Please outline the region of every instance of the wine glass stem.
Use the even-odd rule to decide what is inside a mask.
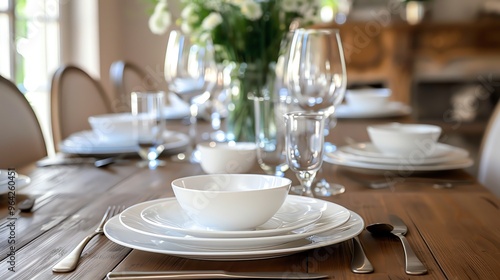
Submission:
[[[297,177],[299,180],[303,189],[304,190],[302,190],[304,194],[310,194],[312,193],[311,189],[312,183],[313,182],[316,175],[316,171],[311,171],[313,172],[307,171],[301,171],[297,173]]]
[[[196,146],[196,139],[197,135],[196,131],[197,123],[198,107],[196,103],[192,102],[190,104],[190,120],[189,133],[190,143],[189,148],[190,148],[189,152],[191,152],[195,150]]]

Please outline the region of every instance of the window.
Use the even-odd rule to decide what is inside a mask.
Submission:
[[[8,78],[16,83],[22,92],[48,92],[50,86],[51,76],[60,63],[59,22],[59,0],[0,0],[0,75]]]

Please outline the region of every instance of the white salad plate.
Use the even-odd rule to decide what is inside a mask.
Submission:
[[[31,178],[25,175],[19,174],[16,172],[11,170],[1,169],[0,170],[0,195],[6,194],[10,191],[17,191],[24,187],[28,186],[31,181]],[[14,174],[10,173],[12,172],[16,173]]]
[[[273,246],[304,238],[330,230],[342,225],[349,219],[350,213],[347,209],[337,204],[312,198],[305,197],[293,196],[292,201],[300,202],[306,204],[310,204],[317,209],[321,209],[322,213],[321,217],[317,222],[301,228],[282,234],[265,237],[222,238],[195,237],[159,227],[153,225],[143,220],[140,213],[146,208],[160,202],[164,202],[176,198],[169,198],[145,202],[130,207],[119,215],[120,222],[127,228],[138,233],[161,238],[181,245],[200,249],[221,250],[225,251],[236,250],[259,250],[266,247]]]
[[[348,104],[342,104],[337,107],[335,111],[335,116],[338,118],[378,118],[393,117],[409,115],[411,112],[411,107],[400,102],[389,102],[384,106],[378,106],[372,109],[356,107]]]
[[[344,152],[367,157],[381,158],[394,159],[398,159],[402,157],[399,155],[391,154],[387,154],[383,153],[376,148],[371,142],[364,142],[360,143],[357,143],[344,146],[343,151]],[[433,158],[442,157],[447,155],[452,152],[466,154],[465,156],[468,156],[468,152],[466,150],[446,144],[442,143],[436,143],[436,145],[429,147],[423,145],[421,150],[416,151],[413,156],[419,156],[427,158]]]
[[[309,236],[272,247],[261,248],[260,250],[214,250],[183,246],[174,241],[162,237],[143,234],[125,227],[119,220],[118,216],[114,217],[107,222],[104,228],[105,235],[112,241],[123,246],[134,249],[192,259],[222,261],[251,260],[271,258],[283,256],[336,244],[350,239],[358,235],[364,228],[364,221],[359,215],[351,211],[349,220],[341,226],[324,232],[320,234]]]
[[[338,156],[334,153],[325,154],[324,161],[336,165],[364,169],[368,170],[385,171],[412,172],[425,172],[449,170],[460,169],[469,167],[473,165],[474,161],[468,157],[460,159],[454,160],[433,164],[427,164],[423,165],[415,164],[409,161],[404,162],[404,161],[398,164],[374,163],[347,159]]]
[[[322,212],[321,208],[314,206],[309,203],[305,204],[290,195],[287,198],[282,206],[274,216],[264,224],[259,226],[253,230],[231,231],[227,231],[212,229],[198,224],[191,219],[182,209],[177,200],[173,199],[146,207],[141,213],[142,218],[153,225],[180,233],[197,237],[221,238],[256,237],[260,237],[278,235],[306,226],[315,222],[320,219]]]
[[[133,141],[129,140],[119,141],[102,139],[92,131],[83,131],[72,134],[68,138],[61,142],[59,147],[61,152],[73,154],[86,154],[90,155],[99,154],[111,154],[130,153],[134,153],[138,151],[138,146]],[[166,151],[183,147],[189,143],[189,137],[182,133],[170,131],[166,131],[164,135],[165,142],[164,147]]]
[[[332,153],[338,157],[347,160],[354,161],[358,161],[372,163],[393,164],[410,163],[416,165],[420,165],[437,164],[467,158],[470,154],[464,149],[444,144],[437,144],[433,152],[427,155],[422,151],[416,151],[415,153],[408,156],[402,156],[398,157],[391,155],[392,156],[387,156],[377,151],[375,147],[371,144],[367,143],[367,144],[353,146],[345,146],[341,147],[336,151]],[[370,155],[361,155],[362,148],[357,150],[358,147],[365,147],[364,151]],[[375,154],[379,154],[379,156],[374,156]]]

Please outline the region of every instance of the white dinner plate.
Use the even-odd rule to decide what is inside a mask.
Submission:
[[[31,178],[25,175],[19,174],[16,172],[3,169],[0,169],[0,195],[6,194],[10,191],[17,191],[27,186],[31,182]],[[12,172],[16,173],[14,174],[10,173]]]
[[[342,104],[337,107],[335,111],[335,116],[338,118],[379,118],[392,117],[403,116],[407,115],[411,113],[411,107],[400,102],[388,102],[386,106],[380,107],[375,108],[371,110],[366,108],[361,108],[350,106],[347,104]]]
[[[438,144],[436,147],[435,152],[428,156],[421,152],[416,153],[409,156],[405,156],[395,157],[391,156],[387,157],[383,156],[366,156],[355,153],[352,152],[356,149],[351,146],[345,146],[341,147],[336,151],[326,155],[333,154],[339,158],[341,158],[350,161],[357,161],[380,164],[407,164],[420,165],[437,164],[467,158],[470,154],[464,149],[444,144]],[[435,155],[439,154],[439,156]]]
[[[292,196],[291,200],[300,203],[309,204],[313,207],[322,211],[322,216],[317,222],[301,228],[282,234],[272,236],[264,237],[232,238],[218,238],[196,237],[179,233],[175,231],[155,226],[143,220],[140,214],[145,208],[160,202],[164,202],[176,198],[169,198],[145,202],[130,207],[120,214],[119,218],[122,224],[126,227],[141,234],[162,238],[181,245],[196,248],[224,251],[235,250],[258,250],[265,247],[274,246],[300,239],[327,231],[343,224],[349,219],[350,213],[347,209],[337,204],[308,197]]]
[[[221,261],[252,260],[278,257],[292,254],[343,242],[356,236],[364,229],[364,220],[356,213],[351,211],[349,214],[350,218],[344,225],[324,232],[320,234],[307,237],[272,247],[264,248],[260,250],[239,250],[217,251],[183,246],[165,238],[143,234],[129,229],[120,222],[118,216],[114,217],[107,222],[104,228],[105,235],[112,241],[123,246],[134,249],[192,259]]]
[[[83,131],[72,134],[66,139],[60,143],[59,147],[61,152],[72,154],[94,155],[95,154],[112,154],[131,153],[135,153],[138,151],[138,147],[134,142],[129,140],[119,141],[111,141],[102,139],[92,131]],[[165,151],[180,148],[188,144],[189,140],[188,136],[182,133],[170,131],[166,131],[164,135],[165,143]]]
[[[215,230],[195,223],[182,209],[177,200],[173,199],[146,207],[141,213],[142,218],[146,221],[156,226],[188,235],[199,237],[219,238],[258,237],[277,235],[285,233],[311,224],[319,220],[322,214],[322,210],[309,204],[305,204],[298,200],[293,196],[288,196],[283,205],[273,217],[265,223],[252,230],[232,231],[227,231]]]
[[[369,170],[386,171],[409,172],[421,172],[438,171],[458,169],[466,168],[472,166],[474,162],[471,158],[465,158],[433,164],[421,165],[413,164],[410,162],[405,162],[397,164],[393,164],[375,163],[352,160],[347,159],[339,157],[333,153],[325,154],[324,161],[337,165],[342,166],[358,168]]]
[[[369,157],[377,158],[394,159],[398,159],[402,157],[394,154],[385,154],[380,151],[370,142],[363,142],[361,143],[352,144],[347,146],[343,146],[343,151],[349,153],[362,156]],[[417,151],[414,156],[422,156],[426,158],[434,158],[446,156],[453,152],[463,154],[466,156],[470,155],[466,150],[446,144],[442,143],[437,143],[432,147],[423,146],[421,151]]]

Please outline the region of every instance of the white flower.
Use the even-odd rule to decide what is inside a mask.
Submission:
[[[192,26],[188,23],[186,22],[182,22],[180,26],[182,32],[186,34],[191,34],[191,33],[193,30]]]
[[[211,12],[202,22],[202,29],[207,30],[212,30],[216,27],[223,22],[222,16],[218,13],[214,12]]]
[[[258,3],[251,1],[248,0],[241,4],[241,11],[244,16],[248,19],[253,21],[257,20],[261,17],[263,13],[261,7]]]
[[[171,23],[171,16],[169,12],[168,13],[168,9],[166,1],[160,1],[155,7],[155,9],[148,22],[151,32],[159,35],[165,33],[165,32],[170,25]]]

